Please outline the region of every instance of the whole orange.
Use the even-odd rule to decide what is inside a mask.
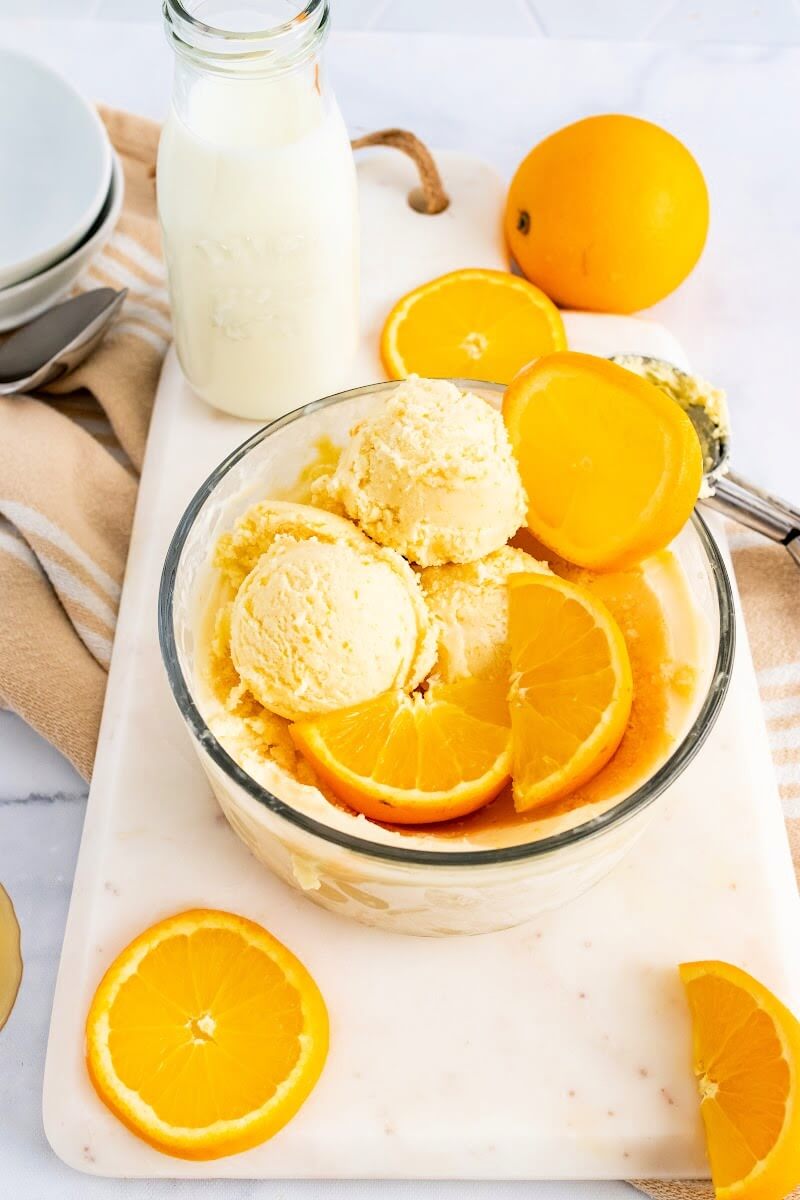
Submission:
[[[559,130],[537,145],[519,166],[509,187],[504,224],[510,249],[524,274],[561,306],[626,314],[649,306],[671,293],[688,275],[701,255],[709,223],[708,191],[701,170],[688,149],[667,131],[648,121],[625,115],[603,115],[586,118]]]

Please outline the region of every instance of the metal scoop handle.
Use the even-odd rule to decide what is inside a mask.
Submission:
[[[704,397],[712,388],[695,377],[696,397],[684,404],[677,393],[667,385],[663,390],[681,405],[695,428],[703,451],[706,486],[711,493],[703,498],[703,503],[745,526],[785,546],[796,563],[800,566],[800,510],[762,490],[741,477],[727,470],[730,452],[727,420],[721,418],[720,412],[709,413]],[[649,356],[628,353],[612,356],[612,361],[647,378],[656,372],[654,382],[659,383],[658,371],[692,382],[686,371],[665,360]],[[717,394],[718,407],[723,398]],[[726,412],[722,403],[722,416]]]
[[[743,525],[785,546],[796,563],[800,566],[800,511],[788,503],[762,490],[743,478],[731,472],[715,480],[713,494],[702,501],[707,505]]]

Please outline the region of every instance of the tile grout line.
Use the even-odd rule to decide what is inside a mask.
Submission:
[[[390,5],[390,0],[375,0],[370,16],[366,19],[361,27],[357,32],[378,31],[380,22]]]
[[[540,37],[545,38],[549,36],[545,26],[540,15],[537,11],[535,5],[535,0],[523,0],[523,3],[528,13],[530,19]]]
[[[19,807],[27,804],[36,805],[46,805],[58,803],[76,803],[85,801],[89,791],[71,792],[57,791],[52,793],[44,793],[32,792],[25,796],[0,798],[0,808],[9,807]]]
[[[679,7],[679,0],[664,0],[663,5],[659,5],[651,15],[639,33],[639,40],[650,40],[654,31],[668,16],[671,12]]]

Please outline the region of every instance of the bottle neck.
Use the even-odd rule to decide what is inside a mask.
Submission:
[[[193,72],[224,77],[263,79],[314,69],[328,31],[330,15],[329,0],[309,0],[304,6],[284,0],[247,0],[248,9],[231,12],[231,0],[163,0],[163,16],[168,39],[176,53],[178,62]]]

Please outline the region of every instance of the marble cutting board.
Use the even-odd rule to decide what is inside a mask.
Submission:
[[[161,379],[140,492],[98,752],[55,998],[44,1086],[44,1127],[55,1153],[77,1170],[108,1176],[296,1178],[591,1178],[698,1176],[706,1173],[696,1098],[688,1066],[688,1021],[674,965],[684,959],[722,956],[753,971],[791,1003],[800,1004],[800,972],[795,965],[800,912],[746,636],[741,626],[734,678],[720,721],[697,759],[663,800],[645,836],[614,873],[582,898],[519,929],[476,938],[416,939],[363,928],[319,909],[275,879],[246,852],[216,807],[167,686],[156,644],[156,594],[163,555],[182,509],[205,476],[255,426],[216,414],[191,395],[171,351]],[[264,924],[302,957],[320,984],[332,1015],[332,1049],[321,1082],[298,1116],[270,1142],[245,1154],[211,1163],[188,1163],[161,1155],[133,1137],[96,1099],[83,1064],[83,1022],[93,990],[112,958],[141,928],[170,913],[196,904],[234,909]],[[453,203],[445,215],[425,218],[406,206],[414,169],[397,154],[379,150],[359,160],[364,265],[362,353],[344,386],[381,378],[376,336],[390,303],[409,286],[456,266],[507,266],[499,232],[503,184],[488,167],[461,154],[438,155]],[[654,322],[568,313],[568,336],[572,347],[602,354],[637,350],[686,363],[682,350],[668,332]]]

